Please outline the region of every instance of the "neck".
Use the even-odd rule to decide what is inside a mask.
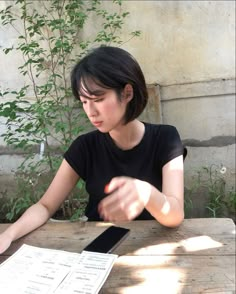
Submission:
[[[121,149],[126,150],[131,149],[137,145],[139,144],[143,137],[145,130],[144,124],[138,120],[134,120],[125,125],[120,126],[118,129],[113,129],[113,130],[109,132],[110,136],[113,140],[116,145]]]

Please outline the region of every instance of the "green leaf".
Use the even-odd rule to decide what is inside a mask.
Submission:
[[[6,55],[7,54],[13,50],[14,49],[13,45],[12,47],[3,49],[3,51]]]

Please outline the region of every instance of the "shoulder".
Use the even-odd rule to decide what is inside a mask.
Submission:
[[[100,139],[100,134],[102,135],[103,134],[96,130],[83,134],[82,134],[75,139],[64,154],[65,159],[81,178],[85,179],[87,174],[89,164],[90,164],[92,160],[92,156],[94,156],[98,153],[94,151],[102,144],[99,144]]]
[[[94,143],[94,141],[99,140],[102,135],[103,134],[98,131],[99,130],[93,130],[95,131],[91,131],[87,133],[82,134],[75,139],[72,143],[73,144],[79,144],[83,143],[85,144]]]
[[[178,135],[178,132],[175,126],[170,125],[166,124],[160,124],[144,123],[145,125],[146,130],[148,135],[155,135],[159,137],[168,137],[174,135]]]
[[[74,153],[80,152],[85,153],[89,152],[99,144],[101,144],[102,138],[101,138],[103,134],[98,131],[99,130],[95,130],[84,134],[79,135],[70,145],[65,154]]]
[[[145,125],[147,132],[147,141],[151,142],[152,146],[156,147],[156,151],[160,156],[160,153],[163,160],[163,164],[177,156],[184,154],[185,156],[186,152],[185,149],[183,145],[179,134],[175,126],[166,124],[162,124],[154,125],[156,124],[145,123]]]
[[[175,126],[164,124],[155,125],[153,124],[147,124],[147,130],[149,130],[149,133],[153,133],[152,137],[153,136],[156,138],[153,145],[156,149],[157,159],[160,164],[161,168],[162,167],[167,163],[173,159],[179,156],[184,154],[184,147],[183,147],[181,139],[177,130]]]

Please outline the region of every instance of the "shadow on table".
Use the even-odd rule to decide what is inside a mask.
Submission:
[[[235,262],[232,261],[235,259],[235,253],[233,248],[231,248],[232,238],[227,235],[226,239],[222,240],[222,236],[215,236],[215,239],[208,236],[194,233],[190,234],[177,229],[171,229],[163,228],[163,230],[158,230],[150,234],[146,231],[142,236],[132,235],[114,252],[120,255],[100,293],[108,294],[123,293],[127,294],[132,293],[146,293],[148,288],[148,294],[155,293],[201,293],[207,291],[213,293],[225,291],[235,291]],[[144,238],[146,246],[142,246]]]

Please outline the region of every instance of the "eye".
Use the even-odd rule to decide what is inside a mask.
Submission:
[[[81,99],[81,103],[84,104],[86,104],[88,102],[85,100],[82,101]]]
[[[97,98],[99,99],[95,99],[94,102],[101,102],[105,99],[103,98]]]

